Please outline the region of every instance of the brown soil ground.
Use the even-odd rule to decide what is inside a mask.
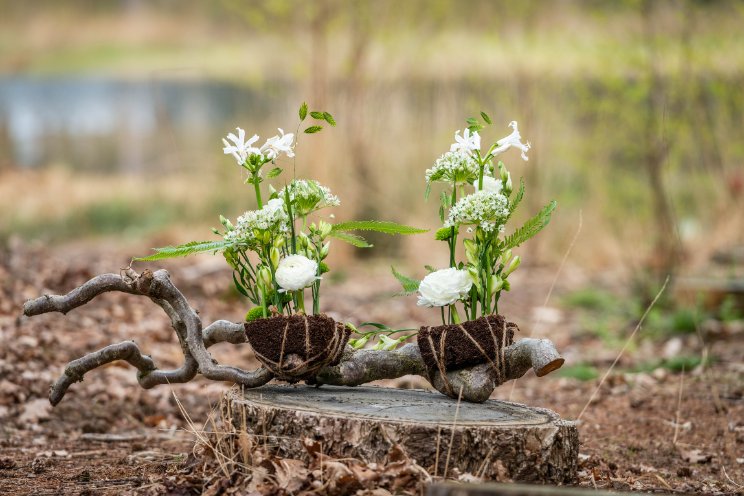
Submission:
[[[166,317],[150,301],[128,295],[107,294],[65,316],[58,314],[21,318],[22,302],[43,293],[65,293],[98,273],[115,272],[127,262],[120,249],[107,247],[49,249],[12,244],[12,248],[0,249],[0,494],[230,494],[230,483],[246,484],[251,476],[238,477],[224,474],[190,430],[184,410],[200,431],[227,386],[198,379],[189,384],[141,390],[131,367],[117,362],[88,374],[84,382],[74,385],[56,408],[48,406],[47,389],[68,361],[113,342],[133,339],[163,367],[178,365],[180,350]],[[735,494],[744,490],[744,345],[740,339],[705,343],[710,354],[717,358],[709,368],[676,375],[663,369],[637,374],[612,373],[588,405],[600,381],[582,381],[550,375],[539,379],[532,374],[498,389],[493,396],[553,409],[567,419],[576,419],[586,406],[580,425],[581,453],[578,486],[654,492],[691,492],[709,494]],[[555,270],[526,267],[512,284],[517,289],[506,296],[502,312],[520,325],[521,333],[551,337],[571,364],[583,360],[605,371],[619,351],[593,336],[575,337],[576,323],[568,309],[553,309],[536,323],[531,319],[547,294]],[[435,325],[437,317],[431,310],[417,308],[413,298],[389,298],[398,288],[382,266],[345,282],[325,283],[323,309],[336,320],[384,322],[391,326],[416,327],[423,323]],[[242,320],[247,306],[231,294],[229,274],[217,256],[163,263],[206,323],[218,319]],[[371,478],[390,491],[420,492],[427,478],[416,470],[398,471],[387,479]],[[639,339],[618,363],[622,369],[660,355],[669,343]],[[250,368],[258,366],[249,346],[220,344],[212,352],[219,361]],[[334,492],[316,482],[294,481],[296,491],[267,484],[245,488],[264,494],[283,494],[303,490]],[[405,387],[429,387],[422,378],[403,378],[386,385]],[[681,343],[688,354],[703,352],[699,338],[683,337]],[[262,463],[273,463],[274,482],[279,479],[279,466],[292,467],[296,461],[276,461],[267,454]],[[296,471],[308,479],[319,477],[316,469],[296,466]],[[355,475],[390,469],[383,467],[352,467]],[[366,494],[390,494],[366,484]]]

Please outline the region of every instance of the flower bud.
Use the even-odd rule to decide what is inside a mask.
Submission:
[[[352,348],[357,349],[361,349],[365,346],[369,339],[370,335],[368,334],[357,339],[353,339],[349,340],[349,344]]]
[[[229,231],[230,231],[234,230],[234,226],[232,224],[228,219],[221,215],[220,216],[220,223]]]
[[[272,280],[271,271],[266,267],[262,267],[259,271],[258,278],[260,284],[264,286],[264,288],[270,288],[272,285]]]
[[[309,240],[307,236],[304,232],[300,232],[297,236],[299,244],[300,247],[304,248],[308,246],[309,242]]]
[[[400,342],[398,339],[393,339],[381,333],[378,337],[378,341],[373,349],[378,351],[382,350],[387,351],[393,350],[397,347]]]
[[[331,232],[333,227],[332,224],[325,222],[321,220],[320,222],[319,220],[319,228],[321,236],[323,239],[327,237]]]
[[[499,276],[495,274],[491,276],[491,291],[495,292],[499,291],[503,288],[504,284],[504,280]]]
[[[270,258],[272,266],[275,268],[277,267],[281,258],[281,253],[279,249],[275,246],[271,246],[273,247],[270,250]]]
[[[321,259],[325,259],[328,256],[330,247],[330,241],[324,244],[321,250],[320,256],[321,254]]]
[[[506,264],[512,257],[512,251],[513,250],[509,249],[502,253],[500,257],[500,261],[502,264]]]
[[[511,261],[507,269],[504,273],[504,277],[508,276],[510,274],[515,270],[518,268],[521,263],[521,257],[517,256],[515,256]]]

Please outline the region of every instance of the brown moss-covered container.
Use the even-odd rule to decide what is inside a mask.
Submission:
[[[448,371],[485,363],[492,364],[494,372],[505,378],[506,366],[503,354],[505,348],[513,343],[514,333],[519,330],[516,324],[506,321],[502,315],[490,315],[458,324],[443,325],[434,327],[421,327],[417,338],[419,346],[430,380],[437,371],[444,375]]]
[[[325,315],[293,315],[291,316],[278,316],[252,321],[245,324],[246,336],[258,360],[279,379],[294,382],[314,377],[323,367],[337,365],[352,332],[349,328]]]

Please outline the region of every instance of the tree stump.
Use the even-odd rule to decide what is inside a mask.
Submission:
[[[223,398],[223,408],[227,409],[236,430],[242,426],[268,444],[275,447],[279,456],[305,460],[307,456],[302,440],[306,438],[321,442],[324,455],[335,458],[356,458],[371,462],[384,463],[391,448],[396,445],[433,475],[446,476],[445,471],[451,476],[453,468],[489,479],[509,478],[516,481],[551,483],[572,482],[576,476],[579,441],[576,423],[562,420],[552,411],[493,399],[480,404],[459,402],[433,392],[375,387],[321,387],[271,385],[249,390],[232,390]]]

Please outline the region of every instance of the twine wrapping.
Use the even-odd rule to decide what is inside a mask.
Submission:
[[[351,333],[349,328],[324,315],[294,315],[290,316],[278,316],[247,322],[245,326],[247,339],[253,349],[257,359],[279,379],[291,382],[313,378],[323,367],[336,365],[340,360]]]
[[[504,356],[504,349],[513,343],[514,333],[518,328],[515,323],[507,322],[501,315],[491,315],[460,323],[433,327],[427,326],[421,327],[417,338],[420,351],[426,367],[430,382],[438,371],[439,372],[450,395],[455,394],[447,378],[446,372],[485,363],[489,364],[498,385],[504,383],[507,376],[507,366]]]

